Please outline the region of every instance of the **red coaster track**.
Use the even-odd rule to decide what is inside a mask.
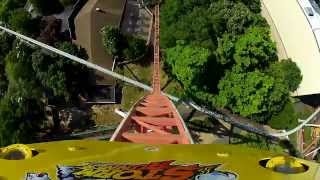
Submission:
[[[189,144],[193,143],[190,134],[176,108],[172,102],[165,96],[161,94],[160,75],[160,52],[159,39],[160,35],[159,14],[159,5],[156,4],[154,14],[154,56],[153,79],[153,90],[151,94],[144,97],[138,102],[136,104],[131,111],[128,117],[122,121],[110,141],[117,141],[138,143],[151,144]]]

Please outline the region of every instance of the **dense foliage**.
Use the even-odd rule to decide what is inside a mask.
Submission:
[[[275,43],[271,41],[269,27],[265,20],[260,14],[260,0],[199,0],[165,0],[161,7],[161,46],[165,51],[165,62],[168,67],[169,73],[183,85],[185,94],[189,97],[198,102],[216,107],[228,108],[234,112],[243,116],[252,118],[260,122],[267,122],[271,117],[281,111],[288,100],[290,92],[296,90],[302,79],[300,70],[292,61],[288,60],[278,61],[277,53]],[[292,81],[288,80],[292,77]]]
[[[293,105],[289,100],[288,102],[284,107],[283,109],[279,114],[272,116],[271,120],[267,123],[273,128],[278,129],[291,129],[297,126],[298,124],[298,116],[294,109]]]
[[[12,15],[13,11],[17,9],[22,8],[24,7],[27,0],[0,0],[0,20],[4,22],[8,22],[8,18]]]
[[[126,35],[122,34],[119,28],[117,28],[110,26],[106,26],[101,29],[102,36],[102,41],[104,46],[107,53],[115,57],[117,57],[121,59],[134,60],[141,57],[145,55],[147,51],[147,48],[145,40],[139,38],[134,36]]]
[[[302,81],[302,77],[300,69],[298,67],[295,62],[294,62],[290,59],[285,59],[287,60],[282,60],[278,63],[276,63],[272,64],[268,71],[268,74],[272,75],[276,78],[282,81],[288,86],[289,90],[293,92],[294,91],[298,88],[301,81]]]
[[[14,11],[12,11],[14,12],[10,15],[8,23],[12,29],[22,33],[30,35],[34,30],[34,26],[33,22],[34,22],[31,18],[31,17],[29,13],[22,9],[18,9]]]
[[[35,8],[38,12],[44,15],[48,15],[62,12],[64,8],[63,7],[59,0],[29,0],[29,1]]]
[[[40,21],[40,33],[38,38],[36,39],[46,44],[52,45],[56,42],[61,38],[60,32],[62,21],[59,19],[54,18],[56,17],[51,16],[44,18]]]
[[[190,45],[188,46],[184,46],[183,42],[179,42],[175,47],[167,49],[166,54],[166,60],[170,67],[172,68],[171,71],[175,76],[183,85],[186,88],[191,88],[191,86],[196,86],[197,84],[201,84],[202,79],[203,81],[203,76],[205,68],[207,64],[209,53],[207,49],[199,47],[194,47]]]
[[[5,72],[5,64],[4,60],[7,53],[8,52],[11,50],[12,46],[13,38],[7,34],[3,33],[0,36],[0,99],[4,96],[7,90],[8,85],[8,81]]]
[[[0,146],[16,143],[27,143],[32,141],[38,135],[45,118],[45,106],[47,101],[58,102],[58,106],[65,106],[78,103],[78,95],[81,93],[86,93],[90,87],[90,73],[87,68],[62,57],[42,49],[33,47],[28,44],[5,33],[1,33],[0,36]],[[38,26],[41,18],[32,18],[30,14],[23,8],[27,0],[0,0],[0,19],[11,28],[22,33],[54,46],[59,49],[84,59],[87,59],[86,52],[81,48],[69,42],[63,40],[60,33],[61,21],[51,17],[42,18],[40,26]],[[46,6],[55,1],[36,1],[42,5]],[[53,12],[47,11],[45,13],[53,13],[58,11]]]
[[[261,115],[265,116],[271,114],[278,111],[278,106],[282,107],[288,95],[287,85],[278,82],[272,77],[258,71],[254,71],[246,73],[239,73],[231,71],[227,73],[225,77],[219,82],[219,92],[216,104],[222,107],[227,107],[233,110],[233,112],[238,113],[243,116]],[[265,120],[260,118],[257,120]]]
[[[102,38],[103,44],[106,50],[110,55],[114,56],[118,56],[120,55],[123,44],[124,38],[119,29],[111,26],[105,26],[102,30]]]

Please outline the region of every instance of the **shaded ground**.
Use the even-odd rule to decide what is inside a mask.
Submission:
[[[57,18],[57,19],[61,19],[62,20],[61,31],[62,32],[63,32],[69,29],[68,26],[68,19],[72,12],[73,8],[73,6],[67,6],[69,7],[65,7],[63,12],[62,12],[59,14],[54,14],[53,16]]]

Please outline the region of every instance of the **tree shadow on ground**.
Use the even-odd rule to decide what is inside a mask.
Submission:
[[[124,65],[124,69],[125,67],[135,80],[140,82],[141,80],[130,68],[126,65]]]
[[[226,127],[217,120],[211,118],[205,121],[203,120],[198,120],[196,119],[188,122],[188,127],[193,131],[199,132],[210,133],[219,137],[219,138],[223,138],[224,137],[229,136],[230,132],[228,128]]]
[[[279,143],[280,146],[288,150],[288,153],[292,156],[298,157],[302,157],[301,153],[297,150],[295,146],[288,140],[281,140]]]
[[[161,91],[164,91],[170,84],[173,80],[172,78],[169,78],[163,86],[162,85]]]

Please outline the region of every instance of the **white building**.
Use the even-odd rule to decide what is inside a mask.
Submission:
[[[261,0],[263,12],[262,13],[266,18],[268,22],[271,26],[273,39],[277,42],[277,46],[279,53],[279,58],[290,58],[295,62],[301,70],[303,77],[303,79],[297,91],[293,93],[293,96],[302,96],[316,94],[320,94],[320,53],[319,49],[320,39],[320,16],[311,5],[308,0]]]

